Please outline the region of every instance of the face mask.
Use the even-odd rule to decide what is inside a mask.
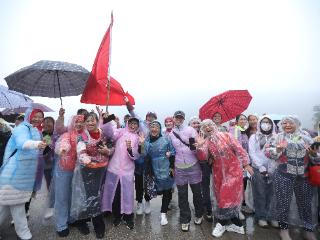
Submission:
[[[261,123],[261,128],[262,130],[267,132],[267,131],[271,130],[271,126],[272,127],[270,123]]]

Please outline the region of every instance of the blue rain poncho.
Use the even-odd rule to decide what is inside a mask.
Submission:
[[[38,145],[41,141],[41,136],[39,131],[30,124],[29,119],[32,109],[28,109],[25,117],[25,121],[15,128],[14,129],[10,138],[7,144],[4,156],[4,161],[2,166],[0,169],[0,205],[14,205],[23,203],[29,201],[34,187],[39,154]]]
[[[175,155],[175,150],[170,139],[167,137],[162,135],[154,141],[152,141],[150,135],[149,135],[145,141],[144,146],[144,156],[150,157],[153,173],[155,180],[155,185],[157,192],[162,192],[160,191],[171,189],[175,180],[169,175],[170,162],[166,155],[167,151],[171,153],[171,157]]]

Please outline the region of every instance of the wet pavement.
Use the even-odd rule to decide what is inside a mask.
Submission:
[[[211,236],[212,224],[205,221],[200,226],[196,226],[192,221],[190,225],[190,232],[182,232],[180,228],[177,195],[176,191],[173,196],[173,200],[171,206],[172,210],[168,212],[168,225],[164,226],[160,226],[160,216],[161,196],[151,201],[152,212],[148,215],[139,215],[135,216],[135,228],[129,231],[123,223],[117,227],[112,227],[112,219],[111,215],[106,215],[106,234],[105,239],[133,240],[140,239],[166,239],[170,240],[215,239]],[[76,228],[70,228],[70,235],[66,238],[59,238],[56,233],[54,227],[54,218],[47,220],[43,218],[46,200],[46,194],[42,191],[32,202],[30,211],[29,226],[33,235],[33,240],[39,240],[62,239],[70,240],[75,239],[96,239],[93,230],[92,224],[90,226],[91,233],[86,236],[81,235]],[[278,236],[278,230],[273,228],[264,229],[254,225],[253,215],[247,215],[244,222],[246,231],[246,235],[226,232],[222,237],[216,239],[225,240],[275,240],[280,239]],[[15,228],[8,223],[0,228],[0,234],[3,240],[16,240]],[[299,240],[303,239],[301,229],[291,229],[291,235],[294,240]],[[192,203],[192,194],[189,194],[189,202]],[[193,213],[193,208],[191,207]]]

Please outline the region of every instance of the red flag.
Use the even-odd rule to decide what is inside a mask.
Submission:
[[[121,85],[115,80],[109,76],[110,54],[111,50],[110,46],[111,40],[111,33],[113,22],[113,15],[111,15],[111,22],[106,33],[105,34],[98,51],[89,77],[85,87],[80,101],[83,103],[86,103],[102,105],[126,105],[122,97],[127,96],[132,104],[134,104],[134,100],[132,96],[127,93],[125,93]],[[110,87],[109,100],[107,104],[108,86],[108,78],[110,78]]]
[[[125,105],[127,104],[124,101],[124,96],[126,96],[129,100],[129,101],[132,105],[136,104],[134,99],[128,92],[124,92],[124,91],[120,83],[114,79],[115,78],[110,77],[110,96],[108,105],[116,106]],[[84,103],[102,105],[106,105],[106,101],[107,89],[105,86],[101,86],[98,90],[94,90],[99,92],[95,92],[92,90],[88,90],[85,96],[83,93],[81,100],[82,103]]]

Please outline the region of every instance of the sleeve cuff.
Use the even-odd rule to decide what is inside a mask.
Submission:
[[[26,149],[37,149],[39,144],[42,142],[40,141],[27,140],[27,141],[23,144],[22,149],[28,150]]]

